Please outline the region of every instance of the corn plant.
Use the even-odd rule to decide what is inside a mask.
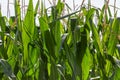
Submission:
[[[58,0],[57,5],[51,6],[51,10],[50,14],[47,14],[47,10],[44,5],[43,0],[37,2],[34,10],[33,5],[33,0],[29,0],[28,8],[24,19],[21,19],[21,12],[19,0],[15,0],[14,4],[15,8],[15,16],[9,18],[2,16],[0,11],[0,28],[1,26],[0,37],[1,41],[0,42],[0,79],[3,80],[119,80],[120,66],[119,62],[120,62],[119,58],[120,58],[119,52],[120,48],[119,44],[120,38],[119,40],[120,22],[119,24],[120,19],[116,17],[112,18],[111,12],[109,6],[103,5],[103,8],[101,9],[96,8],[89,5],[88,4],[89,8],[86,8],[86,6],[81,6],[80,10],[74,12],[67,15],[61,16],[65,6],[70,10],[69,6],[60,0]],[[40,6],[40,10],[39,17],[37,17],[37,12]],[[36,18],[38,18],[38,22],[40,25],[36,25]],[[97,24],[94,20],[95,16],[97,19]],[[65,24],[62,23],[65,22]]]

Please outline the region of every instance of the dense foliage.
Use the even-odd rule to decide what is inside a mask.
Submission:
[[[17,80],[100,80],[120,80],[120,60],[119,62],[120,55],[117,47],[116,46],[119,42],[118,36],[119,36],[120,19],[115,17],[112,20],[109,5],[106,9],[107,4],[104,5],[102,9],[98,9],[93,7],[86,8],[85,6],[81,6],[80,10],[70,14],[61,17],[65,6],[69,9],[68,5],[58,0],[57,5],[51,7],[51,13],[47,15],[47,10],[44,6],[41,0],[41,3],[38,1],[34,10],[33,5],[33,0],[29,0],[29,4],[25,18],[22,21],[21,16],[21,12],[18,0],[15,0],[15,15],[8,20],[7,18],[2,16],[0,11],[0,25],[1,29],[0,34],[1,39],[0,48],[0,80],[10,80],[8,79]],[[40,5],[41,11],[38,18],[37,16],[37,12]],[[36,17],[39,21],[40,26],[36,25]],[[97,23],[94,21],[97,20]]]

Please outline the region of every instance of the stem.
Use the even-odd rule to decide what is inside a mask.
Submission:
[[[104,20],[104,26],[106,26],[106,22],[107,12],[109,1],[109,0],[108,1],[104,0],[105,2],[105,9]]]
[[[22,1],[22,20],[23,18],[23,0]]]
[[[73,11],[75,11],[75,1],[73,0]]]
[[[114,0],[114,18],[116,14],[116,0]]]
[[[91,7],[91,0],[88,0],[88,9],[92,8]]]

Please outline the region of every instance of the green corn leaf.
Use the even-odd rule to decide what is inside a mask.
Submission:
[[[108,54],[113,55],[114,53],[117,42],[117,37],[116,39],[119,29],[120,23],[119,22],[120,20],[118,19],[114,19],[113,23],[112,24],[112,30],[111,30],[113,34],[110,35],[110,37],[108,47]]]
[[[6,32],[6,24],[5,17],[0,17],[0,22],[1,30],[3,33]],[[3,36],[2,35],[2,37],[3,37]],[[3,41],[4,41],[4,40],[3,39]]]
[[[51,72],[50,70],[51,74],[50,72],[50,78],[48,79],[53,80],[54,80],[58,79],[59,80],[59,77],[58,74],[59,76],[56,64],[53,62],[51,62],[51,68],[50,66]]]
[[[0,59],[0,65],[2,66],[4,74],[6,75],[10,78],[14,80],[16,80],[16,76],[13,74],[12,69],[10,65],[6,60],[2,59]]]
[[[28,60],[29,50],[31,49],[28,49],[28,43],[32,41],[34,36],[34,17],[33,4],[32,0],[30,0],[29,3],[29,4],[25,18],[23,22],[22,33],[22,38],[24,50],[24,58],[25,64]]]
[[[77,28],[77,18],[71,18],[71,31],[73,32],[75,28],[76,26]]]
[[[105,44],[107,44],[108,40],[109,41],[110,30],[111,24],[109,27],[109,25],[105,27],[104,30],[102,42]],[[101,25],[101,27],[102,27],[102,26]]]
[[[0,50],[1,55],[6,59],[7,59],[7,56],[5,47],[4,42],[5,44],[5,34],[7,27],[6,29],[6,24],[5,17],[0,17],[0,26],[1,30],[0,34],[2,43]]]
[[[68,35],[67,33],[66,33],[62,35],[61,45],[60,50],[60,52],[63,48],[63,46]]]
[[[110,17],[112,17],[112,15],[109,5],[108,7],[108,12]]]
[[[114,77],[114,80],[118,80],[117,79],[119,80],[120,78],[119,74],[120,76],[120,68],[116,70],[116,73]]]
[[[110,80],[119,80],[120,78],[119,74],[120,76],[120,68],[115,68],[114,73],[113,71],[111,78],[110,76]]]
[[[49,29],[48,24],[46,17],[47,16],[44,16],[39,18],[40,26],[40,30],[42,34],[45,34],[43,33]]]
[[[14,41],[10,41],[10,43],[8,47],[7,53],[8,57],[11,57],[13,52],[14,47],[13,42]]]
[[[40,12],[40,16],[43,16],[45,11],[45,9],[44,0],[40,0],[40,4],[41,2],[40,7],[41,11]]]
[[[58,2],[56,8],[57,12],[56,10],[57,16],[60,16],[64,8],[64,3],[61,2],[61,0],[58,0]]]
[[[106,71],[104,70],[105,66],[105,62],[106,64],[103,52],[103,44],[102,46],[101,41],[99,35],[99,34],[95,25],[93,22],[93,17],[92,17],[94,13],[93,14],[94,10],[95,9],[91,10],[90,11],[91,14],[89,15],[88,13],[89,17],[89,18],[87,22],[86,22],[89,27],[91,28],[94,42],[96,42],[94,44],[95,48],[97,51],[97,60],[100,67],[100,72],[101,70],[100,74],[102,79],[107,79],[106,75]],[[90,17],[90,15],[91,15],[91,16]]]
[[[103,54],[103,50],[102,45],[100,41],[100,37],[98,37],[99,35],[97,31],[96,26],[92,23],[91,22],[87,24],[89,25],[87,26],[91,27],[93,34],[93,36],[96,42],[96,47],[98,48],[97,52],[98,51],[102,54]]]
[[[91,27],[91,29],[93,33],[92,33],[94,38],[97,43],[95,44],[97,45],[99,50],[96,51],[98,51],[102,54],[103,54],[103,50],[102,45],[100,41],[100,37],[98,37],[99,35],[97,31],[96,27],[92,20],[94,18],[92,17],[94,14],[95,9],[90,9],[90,13],[89,11],[86,17],[89,19],[86,21],[86,22],[89,27],[90,29]]]
[[[46,31],[45,32],[45,41],[46,47],[48,50],[50,54],[51,56],[52,54],[52,57],[56,58],[55,51],[55,43],[49,30],[48,30]]]
[[[39,77],[38,75],[39,78],[37,79],[41,80],[45,80],[49,79],[48,76],[47,63],[45,62],[41,59],[40,61],[39,70]]]
[[[95,12],[95,10],[96,9],[92,8],[87,12],[86,16],[87,20],[85,21],[89,21],[90,18],[92,18]]]
[[[76,53],[77,53],[77,58],[78,60],[77,61],[81,61],[79,62],[80,65],[82,63],[82,60],[85,53],[86,52],[86,48],[87,48],[87,36],[81,36],[81,41],[77,43],[76,49],[77,48],[77,52]],[[87,35],[85,28],[84,31],[82,32],[82,34]],[[79,60],[80,59],[80,60]]]
[[[22,30],[21,23],[21,10],[19,0],[15,0],[14,4],[15,2],[14,7],[15,5],[15,14],[17,21],[16,19],[18,30],[21,31]]]
[[[58,22],[54,22],[50,24],[51,34],[52,39],[53,39],[55,46],[55,54],[57,57],[60,50],[61,40],[61,32],[60,27],[62,27],[61,23],[59,22],[61,21],[56,21]]]
[[[79,73],[82,73],[78,75],[80,75],[80,78],[81,80],[84,79],[82,80],[86,79],[87,74],[86,76],[82,67],[86,66],[85,65],[81,63],[84,62],[84,58],[86,53],[87,45],[87,34],[85,27],[84,30],[82,33],[82,34],[86,35],[86,36],[81,35],[81,41],[77,42],[76,47],[76,56],[77,64],[79,65],[80,71]],[[77,72],[79,70],[78,68]],[[88,73],[87,71],[86,73]],[[87,69],[86,68],[86,70],[87,70]]]
[[[35,17],[37,14],[37,13],[39,6],[39,0],[38,0],[35,8],[34,15]]]
[[[13,31],[15,34],[17,29],[16,22],[16,17],[15,16],[11,16],[9,22],[10,27],[10,31]]]
[[[15,0],[14,4],[15,2],[14,7],[15,5],[15,14],[16,16],[20,16],[21,12],[20,11],[20,5],[19,0]]]
[[[29,3],[29,4],[26,15],[24,21],[23,25],[26,29],[30,35],[31,38],[33,38],[34,34],[33,36],[34,32],[34,17],[33,4],[32,0],[30,0]]]
[[[83,58],[82,65],[82,78],[83,76],[82,80],[87,80],[89,75],[89,72],[91,68],[92,64],[92,57],[90,52],[88,48],[86,49],[86,53]]]
[[[20,70],[19,69],[17,76],[18,79],[21,80],[22,78],[22,74]]]

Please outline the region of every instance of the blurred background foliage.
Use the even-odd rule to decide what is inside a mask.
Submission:
[[[1,80],[119,80],[120,68],[120,44],[119,46],[120,40],[120,18],[116,17],[117,12],[116,11],[113,18],[111,12],[109,5],[109,1],[106,0],[104,5],[103,5],[102,9],[97,8],[91,5],[90,0],[88,0],[89,5],[83,5],[85,0],[81,3],[79,10],[77,10],[72,13],[70,13],[71,8],[63,1],[59,0],[55,2],[54,0],[54,6],[48,7],[50,8],[45,8],[44,4],[44,0],[38,0],[34,10],[33,5],[33,0],[29,0],[29,4],[24,18],[22,16],[20,4],[19,0],[15,0],[14,4],[15,8],[15,16],[8,17],[2,16],[0,11],[0,25],[1,29],[0,34],[0,77]],[[67,9],[68,14],[64,15],[65,13],[65,9]]]

